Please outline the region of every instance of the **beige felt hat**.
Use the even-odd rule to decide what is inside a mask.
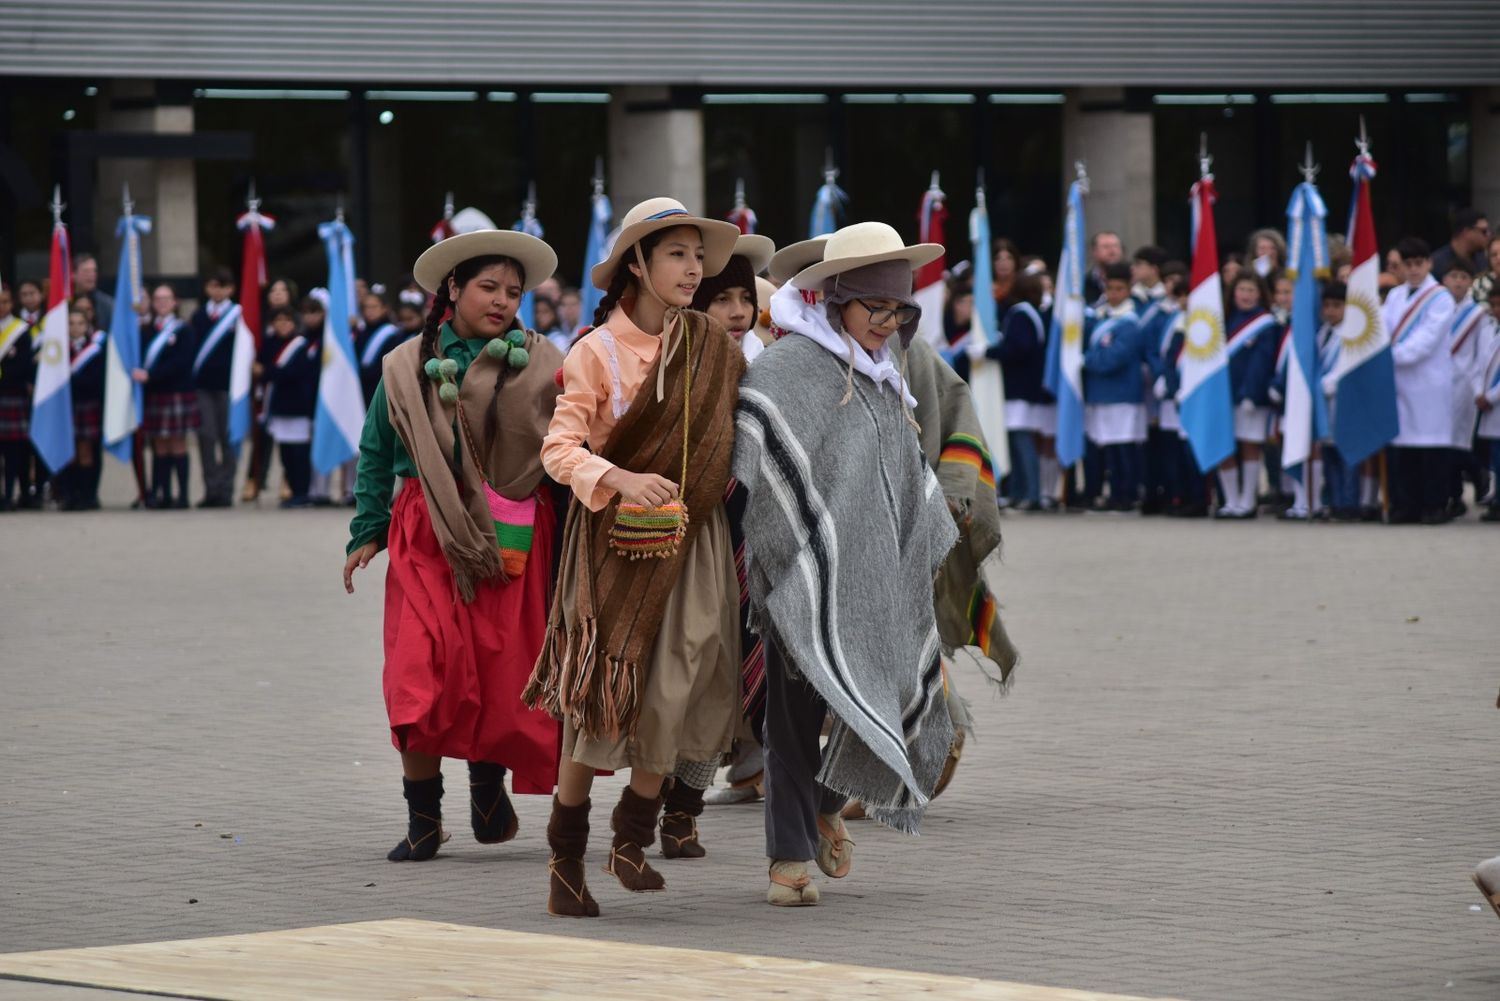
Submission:
[[[768,267],[776,251],[774,242],[768,237],[757,234],[743,234],[737,238],[732,256],[744,256],[749,262],[754,274],[759,275]]]
[[[792,244],[777,251],[771,259],[768,273],[772,281],[779,285],[784,284],[799,272],[822,259],[827,237],[819,237]]]
[[[685,225],[696,227],[700,232],[704,245],[704,276],[713,276],[721,271],[735,251],[735,245],[741,231],[734,223],[691,215],[678,200],[668,197],[657,197],[641,202],[628,211],[621,224],[621,230],[607,259],[594,266],[591,272],[592,283],[598,289],[607,290],[616,270],[625,254],[642,238],[656,231]]]
[[[413,266],[414,280],[429,293],[436,293],[441,284],[459,263],[476,257],[498,255],[512,258],[521,264],[525,277],[523,291],[530,291],[552,276],[557,266],[557,256],[548,244],[528,234],[516,231],[493,229],[482,229],[449,237],[425,250]]]
[[[844,227],[827,237],[821,261],[805,267],[791,279],[791,284],[798,289],[820,289],[827,278],[872,264],[896,260],[906,261],[913,270],[938,258],[945,251],[941,245],[928,243],[907,246],[893,227],[881,222],[863,222]]]

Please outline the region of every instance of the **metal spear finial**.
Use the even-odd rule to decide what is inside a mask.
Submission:
[[[128,182],[122,183],[122,213],[126,216],[133,216],[134,203],[130,193]]]
[[[976,186],[976,207],[982,211],[987,210],[984,173],[983,167],[977,169]]]
[[[1208,152],[1207,137],[1206,132],[1201,132],[1198,159],[1200,171],[1200,179],[1205,178],[1211,173],[1213,158]]]
[[[445,193],[442,220],[447,221],[451,220],[455,212],[454,193],[450,190]]]
[[[258,197],[255,179],[252,177],[249,182],[247,194],[246,204],[248,212],[254,214],[258,214],[262,201]]]
[[[1368,156],[1370,151],[1370,146],[1365,117],[1362,113],[1359,117],[1359,134],[1355,141],[1358,152],[1362,156]]]
[[[61,192],[60,183],[54,186],[53,198],[49,206],[53,216],[54,226],[60,225],[63,211],[67,207],[61,198]]]
[[[604,162],[602,156],[596,156],[595,167],[592,179],[592,186],[593,194],[596,198],[602,196],[605,190],[605,185]]]
[[[745,185],[742,178],[737,178],[735,184],[734,207],[737,211],[746,208]]]
[[[825,148],[825,158],[824,175],[825,183],[830,184],[835,183],[839,173],[839,171],[835,164],[833,152],[831,146]]]
[[[340,224],[345,223],[344,199],[342,193],[337,196],[336,205],[335,221]]]
[[[1312,143],[1309,139],[1306,143],[1303,163],[1298,168],[1304,179],[1304,183],[1313,183],[1321,168],[1314,160]]]

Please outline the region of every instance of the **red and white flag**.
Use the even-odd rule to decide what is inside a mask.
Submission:
[[[944,278],[946,267],[946,252],[917,270],[913,282],[913,295],[922,311],[917,333],[936,348],[942,351],[948,347],[944,325]],[[918,214],[919,227],[918,243],[934,243],[945,246],[944,225],[948,216],[946,196],[939,186],[935,171],[931,185],[923,195]]]

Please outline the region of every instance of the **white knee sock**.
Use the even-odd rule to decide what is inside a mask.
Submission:
[[[1315,512],[1323,509],[1324,505],[1322,500],[1323,492],[1323,459],[1313,459],[1309,464],[1310,468],[1309,479],[1310,488],[1309,493],[1309,510]]]
[[[1218,473],[1218,480],[1223,503],[1222,509],[1233,511],[1239,509],[1239,486],[1234,469],[1219,468]]]
[[[1244,511],[1254,511],[1257,506],[1257,497],[1260,481],[1261,461],[1258,459],[1250,460],[1241,461],[1241,474],[1239,508]]]
[[[1040,496],[1045,499],[1050,498],[1056,500],[1058,496],[1059,484],[1059,467],[1057,458],[1053,456],[1042,456],[1039,465],[1040,487]]]
[[[1304,473],[1304,482],[1288,476],[1283,476],[1283,490],[1289,480],[1294,500],[1290,510],[1295,513],[1304,515],[1308,514],[1308,487],[1306,483],[1306,473]]]

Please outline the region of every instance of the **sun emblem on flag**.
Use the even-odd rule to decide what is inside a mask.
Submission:
[[[1222,317],[1208,309],[1200,307],[1191,312],[1187,320],[1184,341],[1184,349],[1190,357],[1202,361],[1210,360],[1223,348],[1224,336]]]
[[[1064,323],[1063,334],[1064,344],[1070,346],[1076,346],[1080,344],[1082,339],[1082,324],[1076,319],[1070,319]]]
[[[1357,355],[1365,353],[1374,346],[1379,337],[1379,325],[1378,308],[1367,292],[1350,290],[1348,294],[1344,319],[1338,330],[1344,350]]]
[[[63,352],[62,345],[56,340],[49,340],[44,346],[42,352],[42,360],[45,365],[55,365],[60,364],[63,360]]]

